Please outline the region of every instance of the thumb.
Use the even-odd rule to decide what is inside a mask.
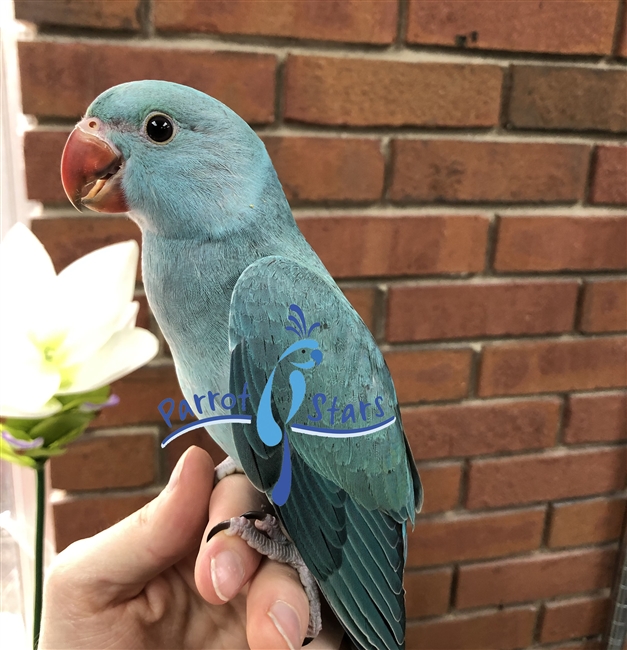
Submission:
[[[199,447],[190,447],[179,460],[166,487],[153,501],[114,526],[88,539],[76,542],[59,554],[51,570],[50,581],[63,581],[64,592],[71,588],[97,607],[105,607],[112,603],[131,599],[141,592],[147,582],[199,547],[208,518],[209,500],[212,492],[214,468],[210,456]]]

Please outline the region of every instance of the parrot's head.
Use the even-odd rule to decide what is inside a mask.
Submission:
[[[305,369],[310,369],[321,364],[323,358],[323,354],[319,347],[318,342],[312,339],[303,339],[291,345],[280,357],[279,362],[285,359],[292,365],[298,368]]]
[[[98,212],[128,212],[142,229],[177,238],[206,236],[219,237],[245,226],[259,216],[253,209],[269,186],[278,185],[278,180],[263,144],[251,128],[234,112],[212,97],[189,87],[162,81],[146,80],[122,84],[109,89],[96,98],[67,140],[61,163],[62,182],[69,199],[79,209],[85,207]]]

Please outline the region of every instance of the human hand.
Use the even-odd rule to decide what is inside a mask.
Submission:
[[[57,556],[46,579],[40,650],[85,650],[105,648],[130,650],[163,649],[273,649],[301,647],[307,628],[309,612],[308,600],[293,568],[263,558],[239,538],[220,533],[206,543],[207,532],[218,522],[261,507],[263,498],[242,475],[228,476],[213,487],[214,465],[208,454],[198,447],[191,447],[179,460],[167,487],[145,507],[112,527],[90,538],[76,542]],[[343,633],[336,620],[325,621],[323,632],[307,648],[311,650],[336,650],[340,645]]]

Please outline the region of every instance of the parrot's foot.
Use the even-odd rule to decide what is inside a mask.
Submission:
[[[229,520],[216,525],[209,533],[207,541],[217,533],[223,530],[230,536],[236,535],[242,538],[250,546],[270,559],[286,564],[294,568],[297,572],[309,601],[310,615],[307,636],[313,638],[317,636],[321,629],[321,605],[316,582],[313,576],[305,564],[295,545],[285,537],[276,518],[272,515],[261,512],[249,512],[239,517],[234,517]]]
[[[229,455],[215,468],[214,477],[214,486],[221,480],[227,476],[237,473],[244,474],[243,471]]]

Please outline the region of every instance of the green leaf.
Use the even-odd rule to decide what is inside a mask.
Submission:
[[[54,443],[71,435],[75,437],[74,433],[78,428],[82,432],[90,422],[97,414],[93,412],[83,412],[77,409],[56,414],[47,418],[32,428],[29,434],[34,438],[41,436],[44,438],[44,446],[48,447],[54,444]]]
[[[0,438],[0,459],[16,464],[33,468],[37,468],[37,462],[31,458],[15,453],[12,447],[7,442]]]
[[[87,402],[95,404],[103,404],[109,398],[110,392],[110,386],[106,386],[89,392],[70,395],[54,396],[63,405],[62,412],[66,412],[69,410],[79,407]]]
[[[3,425],[5,429],[12,431],[13,429],[24,432],[28,435],[31,429],[38,424],[46,418],[35,419],[19,418],[7,418]]]

